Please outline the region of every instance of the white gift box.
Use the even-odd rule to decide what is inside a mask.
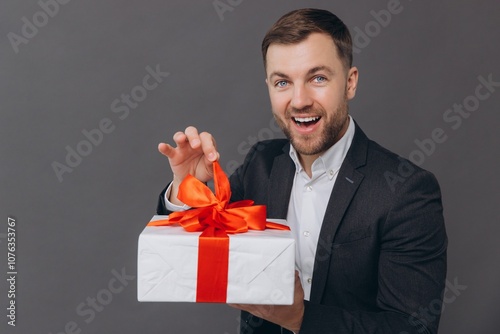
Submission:
[[[295,264],[295,241],[290,231],[267,229],[263,231],[251,230],[245,233],[235,234],[229,234],[229,261],[228,268],[227,303],[289,305],[293,304],[294,290]],[[153,301],[190,302],[196,302],[197,286],[198,246],[198,239],[201,232],[188,232],[179,226],[147,226],[139,236],[138,253],[138,300],[142,302]],[[167,216],[155,216],[151,220],[167,219]],[[268,220],[283,224],[285,220]]]

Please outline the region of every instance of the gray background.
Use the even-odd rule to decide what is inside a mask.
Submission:
[[[370,11],[385,9],[390,0],[337,2],[329,1],[232,1],[231,10],[219,17],[211,1],[121,1],[75,0],[68,2],[16,53],[6,35],[10,32],[20,35],[24,16],[31,20],[41,8],[37,1],[2,0],[0,7],[0,168],[1,272],[6,273],[6,225],[8,216],[17,218],[18,229],[17,327],[6,326],[6,279],[0,280],[1,333],[61,333],[73,320],[83,333],[237,333],[238,312],[225,305],[174,303],[137,303],[135,278],[91,319],[77,313],[77,306],[105,292],[115,270],[136,276],[137,237],[154,212],[157,196],[171,176],[167,160],[157,152],[157,144],[191,124],[214,134],[218,141],[223,168],[230,172],[235,161],[241,163],[251,137],[281,137],[270,125],[271,115],[260,54],[260,40],[273,22],[287,11],[302,7],[321,7],[337,13],[352,30],[357,27],[363,30],[374,18]],[[414,140],[429,139],[434,128],[442,128],[448,140],[436,145],[434,153],[425,156],[422,166],[435,173],[442,187],[449,241],[449,280],[465,286],[445,308],[439,333],[498,333],[500,322],[498,315],[500,268],[498,261],[499,212],[498,139],[500,90],[493,93],[455,130],[442,119],[445,111],[475,93],[479,75],[500,82],[498,33],[500,28],[500,3],[496,1],[400,1],[403,9],[354,56],[361,75],[358,92],[350,112],[371,138],[406,158],[418,148]],[[95,129],[103,118],[109,118],[115,127],[60,183],[51,165],[55,161],[64,163],[67,145],[73,148],[85,138],[81,131]],[[171,74],[122,120],[110,109],[111,102],[141,83],[147,66],[156,67]]]

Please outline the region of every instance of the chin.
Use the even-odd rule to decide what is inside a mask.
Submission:
[[[319,154],[325,151],[327,149],[323,149],[325,145],[325,144],[320,142],[318,143],[304,143],[300,141],[294,140],[292,137],[291,142],[291,143],[298,153],[304,155],[314,155]]]

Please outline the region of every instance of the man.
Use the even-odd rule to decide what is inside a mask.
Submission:
[[[446,274],[446,256],[447,240],[443,217],[439,186],[433,175],[390,152],[369,139],[348,114],[348,100],[354,98],[358,81],[358,69],[352,66],[352,42],[348,30],[341,20],[327,10],[301,9],[287,14],[278,20],[263,39],[262,48],[268,88],[274,117],[288,139],[271,140],[259,143],[250,151],[244,163],[231,177],[232,200],[248,199],[267,205],[269,217],[286,218],[297,241],[297,265],[299,272],[296,278],[294,304],[289,306],[232,305],[242,310],[241,333],[347,333],[437,333]],[[158,214],[187,208],[176,198],[179,184],[189,172],[203,182],[212,178],[211,163],[219,158],[214,137],[189,126],[185,131],[174,134],[175,148],[163,143],[159,145],[159,151],[168,157],[174,176],[173,181],[160,197]],[[393,179],[404,172],[405,178]]]

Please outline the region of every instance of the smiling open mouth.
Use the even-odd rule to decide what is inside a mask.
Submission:
[[[313,125],[317,123],[321,118],[322,117],[318,116],[316,117],[294,117],[292,118],[297,125],[301,127],[303,126],[305,127]]]

